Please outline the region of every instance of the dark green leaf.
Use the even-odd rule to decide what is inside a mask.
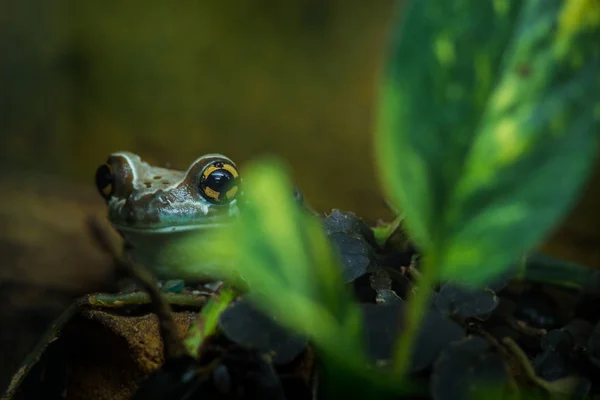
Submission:
[[[453,283],[447,283],[443,285],[435,299],[435,305],[437,310],[444,315],[452,316],[456,316],[460,318],[467,318],[478,317],[485,320],[497,306],[500,300],[491,289],[466,287]]]
[[[351,282],[363,275],[367,272],[368,268],[371,264],[372,250],[363,237],[340,232],[330,235],[329,238],[338,251],[341,261],[343,278],[345,282]]]
[[[390,360],[394,343],[403,330],[406,304],[403,300],[397,299],[387,304],[362,304],[362,310],[364,314],[367,348],[370,356],[377,360]],[[442,315],[435,310],[430,310],[426,315],[418,334],[410,366],[411,371],[415,372],[425,369],[432,363],[442,350],[452,342],[464,338],[464,332],[463,328],[452,320]]]
[[[284,364],[290,362],[303,351],[307,343],[306,338],[288,331],[280,326],[274,319],[257,310],[247,299],[241,299],[225,310],[221,315],[219,321],[220,328],[229,339],[243,347],[250,349],[256,349],[270,356],[274,364]]]
[[[337,209],[333,209],[330,214],[325,216],[323,219],[323,224],[328,235],[339,233],[353,234],[361,236],[369,243],[373,244],[375,240],[374,233],[364,221],[351,212],[347,212]]]
[[[508,375],[507,368],[499,355],[491,351],[489,344],[483,338],[471,336],[452,344],[445,349],[435,363],[433,369],[430,387],[433,400],[463,400],[471,399],[473,394],[483,389],[498,388],[504,388],[504,395],[508,394]],[[482,392],[487,393],[487,390]]]
[[[511,1],[461,1],[424,0],[411,2],[404,14],[407,19],[396,35],[396,45],[387,66],[383,88],[378,143],[380,167],[389,196],[406,214],[406,226],[424,252],[434,258],[441,278],[461,278],[475,284],[499,273],[519,255],[537,244],[574,202],[576,194],[585,180],[595,151],[600,118],[600,51],[597,45],[600,19],[588,17],[578,20],[571,14],[586,15],[570,1],[551,0]],[[588,1],[588,13],[598,12]]]

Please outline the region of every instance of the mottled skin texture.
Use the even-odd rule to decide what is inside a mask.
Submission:
[[[108,199],[109,218],[118,230],[140,229],[147,230],[181,230],[198,228],[205,225],[220,223],[235,217],[238,213],[238,207],[235,199],[227,204],[213,204],[203,196],[199,187],[202,171],[213,162],[224,161],[235,166],[231,160],[221,154],[211,154],[200,157],[191,164],[186,172],[152,166],[141,160],[139,156],[128,152],[119,152],[111,155],[107,161],[112,170],[114,179],[114,194]]]
[[[136,261],[151,269],[161,279],[173,279],[186,278],[186,274],[190,269],[185,256],[180,250],[176,250],[172,245],[187,235],[216,229],[233,220],[239,213],[237,201],[234,197],[217,205],[201,188],[202,173],[217,165],[224,165],[237,175],[234,162],[221,154],[209,154],[196,159],[185,172],[153,166],[141,160],[138,155],[128,152],[118,152],[110,155],[107,162],[110,172],[109,185],[98,184],[98,188],[107,201],[109,221],[124,237],[128,248]]]

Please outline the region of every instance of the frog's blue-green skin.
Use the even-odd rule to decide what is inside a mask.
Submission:
[[[148,268],[160,279],[192,279],[198,276],[187,276],[191,270],[182,247],[172,245],[187,235],[217,229],[234,220],[239,213],[237,197],[240,179],[235,165],[232,160],[221,154],[210,154],[202,156],[193,162],[186,171],[181,171],[153,166],[141,160],[138,155],[128,152],[118,152],[110,155],[106,164],[99,168],[96,175],[96,181],[98,188],[108,204],[108,218],[112,224],[123,236],[134,260]]]

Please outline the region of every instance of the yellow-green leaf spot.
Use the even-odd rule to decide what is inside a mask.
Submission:
[[[516,161],[527,149],[528,143],[523,137],[519,136],[519,120],[513,117],[504,117],[491,125],[482,133],[475,144],[471,158],[469,161],[470,167],[469,171],[462,179],[462,181],[457,190],[457,195],[461,197],[466,195],[474,188],[485,186],[490,182],[493,182],[494,178],[501,168],[506,166]],[[492,150],[489,150],[489,143],[492,143]]]
[[[508,0],[494,0],[493,2],[493,6],[495,11],[498,15],[503,16],[507,15],[510,9],[510,1]]]
[[[510,164],[524,152],[526,144],[519,136],[519,125],[517,120],[510,117],[502,119],[498,124],[493,134],[497,144],[497,161],[502,165]]]
[[[456,240],[442,259],[446,261],[440,266],[442,271],[442,277],[447,276],[456,276],[458,271],[464,270],[464,265],[480,265],[481,261],[484,260],[486,255],[482,252],[482,248],[471,243],[458,242]]]
[[[557,57],[561,59],[569,55],[571,48],[570,44],[573,37],[583,31],[588,29],[592,29],[600,27],[600,0],[565,0],[564,4],[560,12],[558,19],[558,26],[555,52]]]
[[[503,111],[513,104],[514,102],[518,100],[517,94],[518,92],[518,82],[514,79],[508,78],[501,84],[495,92],[493,96],[492,103],[492,108],[493,112],[499,113]]]
[[[438,35],[434,43],[434,49],[435,55],[437,59],[443,66],[450,67],[455,63],[456,59],[455,46],[451,38],[447,35]]]
[[[600,26],[600,0],[566,0],[559,16],[559,28],[558,33],[560,37],[572,36],[578,33],[582,30]]]

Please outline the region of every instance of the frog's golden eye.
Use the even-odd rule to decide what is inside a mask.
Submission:
[[[225,204],[231,202],[237,195],[239,191],[239,175],[237,169],[231,163],[220,161],[215,161],[207,166],[202,173],[200,181],[200,190],[203,197],[212,203],[217,204]]]
[[[112,171],[112,169],[109,164],[104,164],[97,169],[95,178],[96,186],[99,192],[104,199],[107,200],[114,194],[114,177]]]

